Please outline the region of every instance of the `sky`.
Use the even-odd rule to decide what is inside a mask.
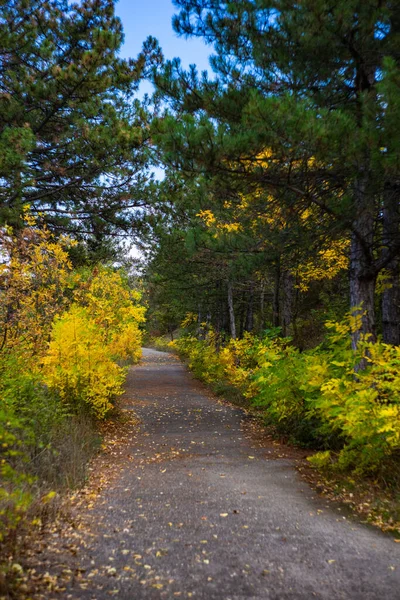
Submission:
[[[158,39],[164,55],[168,59],[179,57],[183,65],[186,69],[190,64],[196,64],[200,71],[206,70],[211,71],[208,61],[208,57],[212,52],[212,48],[208,46],[200,39],[178,37],[173,30],[171,22],[172,16],[178,12],[170,0],[119,0],[116,5],[115,11],[122,21],[125,37],[125,42],[120,55],[124,58],[135,58],[141,50],[143,41],[150,35]],[[151,85],[146,81],[141,87],[141,91],[151,91]]]

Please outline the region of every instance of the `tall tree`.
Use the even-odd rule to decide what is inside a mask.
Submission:
[[[135,60],[123,60],[117,56],[123,40],[121,21],[114,14],[114,0],[85,0],[72,4],[67,0],[1,0],[0,10],[0,221],[17,225],[23,204],[29,204],[33,213],[38,214],[55,229],[68,230],[79,236],[99,237],[109,235],[117,228],[129,224],[134,209],[142,204],[143,191],[146,181],[146,144],[148,136],[144,123],[145,108],[132,98],[146,64],[146,51]],[[151,43],[147,48],[151,54]]]
[[[166,158],[187,169],[205,172],[219,181],[229,178],[276,193],[287,206],[318,209],[317,223],[326,218],[337,231],[350,236],[350,306],[362,310],[361,327],[354,335],[354,346],[362,333],[376,336],[375,287],[378,274],[387,267],[391,272],[392,300],[387,300],[386,312],[396,313],[394,286],[397,280],[400,245],[398,197],[384,193],[390,187],[396,187],[400,168],[397,157],[400,149],[399,126],[394,123],[400,101],[400,73],[399,0],[360,0],[288,2],[284,0],[241,0],[234,2],[215,0],[176,0],[174,4],[181,9],[174,22],[178,34],[203,36],[216,50],[211,62],[218,80],[198,79],[195,73],[183,73],[177,62],[168,65],[161,76],[156,77],[160,92],[171,99],[171,106],[182,116],[177,120],[167,116],[157,123]],[[386,341],[400,342],[393,325],[383,329]],[[390,211],[390,230],[382,222]],[[260,162],[260,154],[267,149],[267,153]],[[387,316],[388,323],[396,320]]]

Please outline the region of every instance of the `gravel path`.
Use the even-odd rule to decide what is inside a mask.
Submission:
[[[188,598],[210,600],[269,599],[280,600],[299,599],[400,600],[400,546],[392,538],[343,516],[337,507],[327,507],[299,477],[290,459],[277,457],[272,450],[260,448],[243,433],[243,413],[213,399],[190,375],[175,357],[145,349],[142,363],[130,371],[124,402],[142,419],[140,432],[119,461],[112,485],[105,488],[87,511],[94,525],[77,552],[68,559],[70,572],[82,574],[66,578],[65,590],[45,598],[105,600],[113,596],[124,600]],[[47,566],[51,573],[57,566],[47,559]],[[64,557],[58,559],[58,567],[65,564]]]

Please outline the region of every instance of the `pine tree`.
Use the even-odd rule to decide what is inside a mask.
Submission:
[[[241,0],[237,2],[200,0],[175,0],[181,10],[173,22],[179,34],[203,36],[216,50],[211,62],[218,80],[211,81],[192,73],[182,73],[177,62],[166,66],[163,74],[155,78],[164,97],[169,97],[172,108],[181,112],[179,120],[166,116],[157,124],[166,159],[184,169],[207,173],[220,181],[229,180],[251,188],[257,186],[280,196],[281,202],[301,210],[311,207],[318,210],[317,228],[323,220],[330,230],[351,237],[350,262],[350,306],[363,311],[362,324],[353,341],[355,346],[361,334],[376,335],[375,294],[377,276],[386,268],[391,285],[384,294],[383,331],[385,340],[400,344],[398,321],[399,310],[397,289],[400,245],[399,224],[399,167],[400,45],[399,1],[349,0],[334,2],[307,0],[297,3],[280,0]],[[258,156],[268,150],[261,163]]]
[[[74,4],[66,0],[2,0],[0,12],[0,222],[18,225],[23,205],[29,204],[32,212],[48,223],[56,231],[69,231],[80,239],[106,237],[115,231],[130,224],[133,209],[141,205],[146,176],[146,145],[148,134],[144,126],[145,110],[133,97],[147,61],[144,53],[136,60],[123,60],[117,56],[123,41],[122,23],[114,14],[114,0],[87,0]]]

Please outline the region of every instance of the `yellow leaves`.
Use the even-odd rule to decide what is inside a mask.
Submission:
[[[117,361],[127,361],[136,362],[141,356],[141,334],[139,326],[144,320],[144,307],[135,303],[140,297],[139,293],[132,294],[121,274],[110,269],[98,267],[91,273],[88,282],[83,278],[77,281],[78,286],[74,294],[76,301],[70,308],[54,321],[50,344],[43,360],[43,372],[44,380],[67,404],[83,402],[88,403],[97,418],[103,418],[112,407],[112,399],[122,392],[122,386],[125,376],[125,370],[118,366]]]
[[[109,348],[105,345],[101,330],[91,318],[87,309],[74,305],[54,323],[51,342],[43,362],[43,370],[44,380],[49,387],[57,391],[65,402],[70,403],[78,402],[82,399],[89,404],[97,417],[103,418],[112,407],[111,400],[122,392],[122,385],[124,378],[124,371],[113,362]]]
[[[328,246],[320,250],[314,259],[300,265],[295,269],[295,273],[299,279],[298,287],[303,291],[307,291],[311,282],[316,281],[330,280],[337,276],[339,272],[348,268],[348,253],[350,244],[350,240],[346,238],[336,240],[330,240]],[[309,208],[301,214],[302,219],[309,219]]]
[[[376,292],[377,294],[381,294],[386,290],[390,289],[391,288],[393,284],[392,277],[390,273],[387,269],[382,269],[378,275],[376,285]]]
[[[351,334],[352,333],[360,330],[362,326],[362,320],[364,313],[361,311],[356,311],[349,315],[348,320]]]
[[[330,464],[331,460],[331,455],[330,451],[324,451],[322,452],[318,452],[311,456],[307,458],[307,461],[315,467],[319,468],[323,468]]]
[[[57,496],[57,494],[55,491],[51,491],[41,498],[41,503],[43,504],[47,504]]]
[[[224,233],[222,232],[229,233],[236,233],[242,231],[242,227],[240,223],[235,222],[233,223],[220,223],[217,228],[219,233]]]
[[[120,360],[129,361],[136,363],[140,359],[141,353],[141,343],[142,335],[137,321],[132,321],[120,326],[118,331],[112,335],[109,345],[111,356],[113,356],[115,360]]]
[[[337,394],[339,393],[341,384],[341,380],[332,378],[327,381],[321,385],[321,389],[322,393]]]
[[[306,208],[305,211],[304,209],[300,215],[301,220],[306,221],[311,218],[313,217],[313,212],[310,208]]]
[[[232,222],[228,223],[220,221],[218,221],[214,214],[209,210],[199,211],[196,216],[197,216],[204,222],[208,229],[214,230],[214,237],[218,237],[224,233],[236,233],[242,230],[242,225],[238,222]]]
[[[186,328],[193,324],[194,323],[196,323],[198,317],[197,317],[196,313],[190,312],[188,312],[185,317],[181,324],[182,329],[183,328]]]
[[[212,211],[208,210],[204,210],[199,212],[196,216],[198,216],[206,225],[206,226],[210,228],[212,226],[216,223],[216,219]]]
[[[67,299],[64,294],[71,271],[71,264],[67,255],[68,238],[56,242],[46,228],[40,230],[35,227],[35,220],[26,215],[25,220],[28,225],[21,233],[15,236],[4,230],[0,231],[1,241],[5,261],[0,271],[1,302],[0,319],[0,328],[7,331],[6,348],[17,352],[34,368],[33,356],[42,355],[45,349],[52,322],[56,314],[63,311],[67,305]]]

